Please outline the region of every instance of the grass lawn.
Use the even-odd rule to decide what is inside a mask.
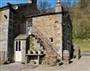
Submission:
[[[90,39],[86,40],[87,39],[81,40],[83,39],[74,39],[73,42],[75,43],[76,47],[80,48],[81,52],[82,51],[90,52]]]

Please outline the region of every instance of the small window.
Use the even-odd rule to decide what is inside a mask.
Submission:
[[[50,41],[53,42],[53,38],[51,36]]]
[[[4,15],[5,19],[9,18],[7,16],[7,15]]]
[[[55,21],[55,23],[58,23],[58,21]]]

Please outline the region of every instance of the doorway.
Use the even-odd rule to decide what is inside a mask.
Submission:
[[[22,50],[21,45],[21,41],[19,39],[17,42],[16,40],[16,44],[15,55],[15,61],[17,62],[21,62],[22,61],[22,57],[21,48]]]

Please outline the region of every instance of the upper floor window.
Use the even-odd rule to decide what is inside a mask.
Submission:
[[[31,34],[32,28],[32,20],[27,20],[26,23],[26,32],[27,34]]]

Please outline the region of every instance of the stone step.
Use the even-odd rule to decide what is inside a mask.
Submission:
[[[32,50],[34,51],[31,50],[28,50],[28,54],[44,54],[44,53],[43,49],[42,51],[37,50],[37,51]]]

